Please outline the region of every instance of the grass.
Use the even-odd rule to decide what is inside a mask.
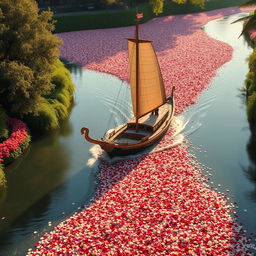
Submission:
[[[133,9],[121,10],[117,10],[113,11],[109,10],[93,12],[77,13],[68,13],[55,15],[54,18],[57,22],[55,31],[56,33],[72,31],[105,28],[121,27],[134,25],[134,20],[136,9],[132,8]],[[207,11],[233,6],[237,6],[241,4],[244,0],[210,0],[206,1],[205,7],[206,8],[202,9],[189,3],[185,4],[177,4],[166,0],[163,13],[158,16],[174,15]],[[139,12],[143,12],[144,16],[142,20],[142,23],[156,17],[152,12],[152,6],[147,3],[139,5],[138,4]]]
[[[59,60],[55,65],[55,70],[52,76],[52,82],[55,86],[54,90],[48,95],[41,99],[41,101],[37,110],[38,112],[37,116],[32,115],[28,115],[25,117],[25,121],[33,132],[38,132],[40,133],[49,131],[58,128],[61,120],[63,120],[68,117],[70,107],[72,102],[74,91],[74,85],[71,79],[70,72],[65,68],[64,64]]]

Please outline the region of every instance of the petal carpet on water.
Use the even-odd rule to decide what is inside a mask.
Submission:
[[[218,256],[227,255],[255,255],[249,250],[252,246],[250,239],[246,237],[245,232],[238,224],[233,213],[233,205],[228,203],[225,194],[217,192],[209,185],[208,180],[202,173],[203,168],[188,151],[188,145],[183,144],[163,151],[159,151],[132,159],[123,160],[111,165],[104,161],[100,164],[98,176],[100,187],[94,202],[89,207],[74,215],[54,228],[52,232],[45,234],[36,245],[35,249],[29,251],[28,255],[196,255],[214,255]],[[208,37],[200,27],[205,25],[208,21],[234,13],[240,12],[239,8],[229,8],[214,11],[195,14],[172,16],[153,19],[141,26],[141,36],[152,40],[158,56],[167,92],[169,95],[174,84],[176,88],[176,114],[181,113],[188,106],[196,102],[198,96],[204,89],[208,87],[211,80],[216,74],[217,69],[232,58],[232,48],[226,44]],[[62,56],[93,70],[110,73],[122,79],[127,81],[127,57],[125,40],[120,39],[133,36],[134,27],[72,32],[59,34],[64,42],[62,49]],[[172,140],[172,130],[159,142],[159,147],[170,144]]]

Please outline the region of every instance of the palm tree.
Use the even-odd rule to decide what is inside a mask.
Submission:
[[[237,23],[235,22],[246,20],[247,22],[245,23],[241,33],[239,36],[239,37],[245,33],[256,29],[256,10],[254,10],[253,14],[248,15],[233,22],[231,23]],[[249,0],[239,6],[240,7],[246,7],[256,5],[256,0]]]

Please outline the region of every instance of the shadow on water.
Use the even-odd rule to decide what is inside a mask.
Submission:
[[[233,50],[232,60],[219,69],[216,77],[212,80],[211,87],[200,95],[199,102],[208,97],[214,96],[215,98],[211,105],[208,109],[201,126],[197,131],[188,137],[194,147],[199,147],[200,152],[193,150],[199,161],[211,169],[209,177],[214,187],[219,191],[227,194],[229,199],[237,202],[237,208],[238,222],[243,224],[248,233],[255,232],[256,224],[255,219],[256,209],[254,193],[255,191],[255,186],[253,181],[255,177],[255,140],[251,137],[249,125],[247,119],[244,98],[240,89],[244,87],[244,82],[248,69],[247,58],[252,51],[245,40],[241,36],[238,40],[242,27],[242,23],[231,24],[231,22],[245,15],[245,13],[241,13],[209,22],[204,28],[205,32],[210,36],[218,40],[223,41],[232,46]],[[191,107],[192,111],[197,105]]]
[[[59,186],[65,179],[66,172],[70,166],[69,165],[68,157],[70,153],[68,149],[64,147],[58,138],[68,136],[73,131],[67,121],[63,126],[63,131],[56,131],[48,135],[47,139],[43,138],[37,138],[32,144],[24,156],[13,163],[6,168],[7,187],[6,196],[0,208],[0,216],[4,216],[4,220],[0,221],[0,254],[3,255],[1,251],[9,244],[15,242],[11,240],[14,238],[20,239],[21,234],[28,235],[34,231],[30,230],[34,220],[42,220],[49,207],[52,203],[52,197],[51,192]],[[13,255],[8,253],[5,255]]]
[[[6,168],[6,177],[8,181],[7,194],[5,201],[5,205],[0,208],[0,216],[8,216],[8,220],[0,223],[0,228],[1,230],[15,219],[17,215],[26,210],[31,204],[44,196],[46,188],[49,192],[62,182],[64,179],[66,170],[69,168],[68,156],[70,152],[61,146],[57,139],[58,138],[56,133],[48,136],[48,140],[36,139],[38,141],[32,142],[37,144],[37,151],[32,143],[32,145],[26,155],[29,155],[29,159],[33,158],[33,162],[26,166],[26,156],[19,160],[19,164],[15,162]]]
[[[27,209],[18,216],[11,224],[8,231],[0,235],[0,247],[2,252],[1,255],[25,255],[28,248],[33,246],[44,233],[52,230],[52,226],[56,226],[57,224],[76,212],[89,205],[95,193],[95,185],[85,186],[88,179],[95,180],[95,173],[88,171],[88,168],[83,168],[82,170],[65,182],[55,188],[50,192],[37,200]],[[53,183],[49,185],[55,184]]]
[[[248,196],[252,201],[256,202],[256,135],[255,131],[256,125],[254,122],[250,121],[248,121],[250,126],[251,135],[247,144],[247,147],[246,147],[249,160],[249,162],[247,166],[242,166],[242,167],[247,178],[254,184],[254,188],[252,191],[248,192]]]
[[[74,105],[68,119],[61,124],[60,128],[42,137],[33,137],[33,143],[24,155],[5,169],[8,187],[0,205],[0,256],[25,255],[28,249],[33,246],[43,234],[76,211],[81,211],[81,207],[88,205],[95,196],[97,189],[96,168],[85,165],[90,157],[89,150],[93,145],[84,140],[80,133],[81,126],[86,126],[90,128],[92,136],[100,137],[104,134],[107,124],[111,127],[116,127],[131,117],[131,105],[130,96],[127,92],[128,85],[113,76],[83,69],[79,66],[71,62],[65,62],[72,74],[72,79],[76,86],[76,94],[74,98]],[[126,102],[123,106],[116,100],[118,95]],[[110,116],[114,117],[109,123]]]

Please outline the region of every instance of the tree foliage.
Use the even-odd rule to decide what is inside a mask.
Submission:
[[[3,108],[0,105],[0,143],[8,138],[8,129],[7,120],[7,116]]]
[[[37,4],[32,0],[0,0],[0,105],[12,112],[17,114],[36,113],[37,107],[42,97],[50,93],[55,85],[51,83],[52,73],[54,69],[53,64],[59,59],[59,47],[61,43],[59,39],[51,33],[54,28],[54,24],[52,20],[52,13],[49,11],[45,11],[39,14]]]
[[[157,15],[163,12],[164,2],[164,0],[151,0],[150,3],[151,4],[152,4],[153,13],[155,13]],[[191,4],[200,6],[202,8],[204,7],[205,1],[206,0],[170,0],[178,4],[184,4],[191,3]]]

